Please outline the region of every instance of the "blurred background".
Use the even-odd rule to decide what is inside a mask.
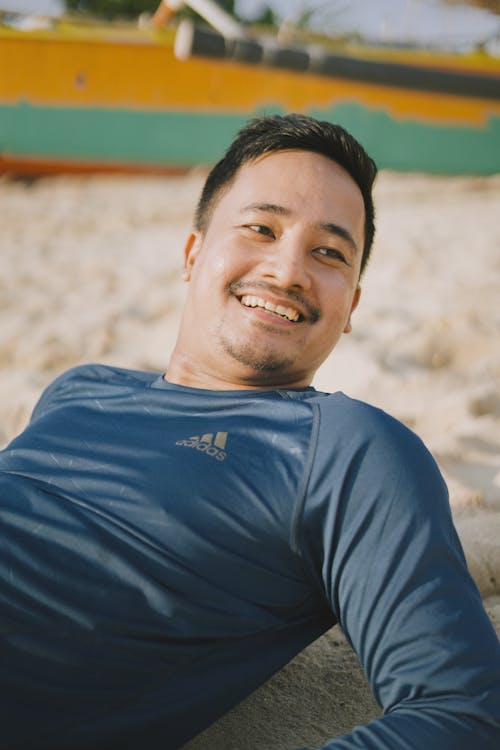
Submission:
[[[427,44],[431,42],[459,47],[463,47],[492,38],[498,38],[499,28],[498,18],[494,15],[500,12],[500,0],[379,0],[372,2],[364,0],[255,0],[220,0],[219,5],[242,21],[274,24],[278,26],[285,21],[330,33],[342,32],[359,34],[366,38],[390,41],[418,41]],[[93,13],[108,18],[136,17],[143,12],[154,12],[158,4],[155,0],[2,0],[0,7],[7,11],[46,13],[52,15],[59,15],[66,11],[75,11]]]

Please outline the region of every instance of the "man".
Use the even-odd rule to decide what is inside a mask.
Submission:
[[[257,119],[244,128],[207,179],[185,249],[186,304],[176,344],[164,376],[94,365],[76,368],[57,379],[41,397],[28,427],[0,456],[2,540],[0,620],[2,629],[1,714],[2,738],[5,748],[149,748],[176,749],[229,709],[337,621],[359,656],[385,716],[325,745],[331,750],[495,750],[500,740],[500,648],[467,569],[451,519],[444,483],[432,458],[417,437],[386,413],[342,395],[317,393],[310,385],[315,371],[345,331],[360,298],[359,278],[369,256],[374,230],[371,191],[376,169],[360,145],[341,128],[297,115]]]

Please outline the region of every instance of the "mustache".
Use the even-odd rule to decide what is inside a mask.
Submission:
[[[297,303],[306,313],[308,320],[313,323],[318,321],[320,317],[320,312],[318,308],[294,289],[277,287],[260,280],[251,281],[251,279],[245,281],[241,280],[232,282],[229,287],[229,292],[236,295],[242,291],[246,292],[259,290],[273,294],[281,297],[285,297],[291,302]]]

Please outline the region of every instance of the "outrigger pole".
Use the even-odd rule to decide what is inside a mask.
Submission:
[[[203,18],[217,31],[224,37],[230,39],[243,37],[244,34],[242,26],[216,3],[211,0],[162,0],[159,5],[152,19],[152,23],[157,27],[164,27],[174,15],[185,5],[189,7],[197,13]]]

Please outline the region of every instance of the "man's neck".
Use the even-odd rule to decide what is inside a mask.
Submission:
[[[289,377],[283,374],[256,372],[247,367],[240,373],[227,373],[212,372],[211,368],[195,365],[187,358],[181,357],[174,352],[163,379],[170,383],[199,389],[219,391],[240,390],[303,390],[310,386],[310,379]]]

